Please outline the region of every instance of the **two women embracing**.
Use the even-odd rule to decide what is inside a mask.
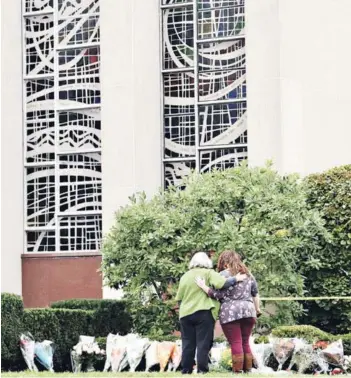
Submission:
[[[217,266],[218,272],[214,271],[212,261],[205,252],[198,252],[192,258],[189,265],[189,270],[181,277],[176,298],[180,303],[179,312],[182,342],[182,374],[192,374],[196,352],[197,368],[198,373],[206,374],[209,370],[208,364],[210,348],[212,348],[215,322],[218,316],[224,333],[231,347],[233,372],[237,373],[248,372],[252,369],[253,358],[249,344],[249,339],[257,317],[260,313],[257,282],[237,253],[233,251],[225,251],[220,255]]]

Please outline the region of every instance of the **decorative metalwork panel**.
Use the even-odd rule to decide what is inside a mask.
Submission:
[[[165,10],[163,16],[166,21],[163,26],[163,69],[173,69],[181,67],[188,67],[193,66],[194,60],[194,47],[193,43],[194,39],[194,31],[193,12],[192,7]]]
[[[33,17],[25,18],[25,35],[26,43],[25,47],[26,61],[26,75],[33,75],[53,73],[54,71],[54,35],[53,31],[54,27],[53,13],[48,15],[40,15]]]
[[[102,220],[101,213],[97,215],[76,216],[64,217],[59,217],[60,241],[60,251],[92,251],[100,249],[100,243],[102,228]]]
[[[26,13],[39,12],[43,13],[48,12],[53,13],[54,7],[54,0],[24,0],[24,12]]]
[[[200,163],[201,165],[200,172],[206,172],[215,169],[223,170],[237,165],[246,158],[246,149],[243,147],[236,148],[226,148],[211,150],[207,151],[207,150],[200,152]]]
[[[60,214],[68,211],[72,212],[83,211],[90,211],[101,210],[101,157],[100,153],[91,153],[87,154],[59,155],[59,170]]]
[[[188,175],[192,168],[202,173],[214,169],[224,169],[235,166],[247,157],[247,127],[245,31],[245,0],[194,0],[190,1],[174,0],[161,0],[163,69],[164,171],[164,185],[179,184],[182,177]]]
[[[95,251],[100,249],[102,227],[101,170],[100,59],[99,0],[23,0],[24,73],[25,148],[26,216],[26,252]]]
[[[165,186],[167,187],[171,185],[175,186],[179,186],[184,178],[190,174],[195,168],[195,161],[187,161],[185,162],[165,162],[164,165],[164,170]]]

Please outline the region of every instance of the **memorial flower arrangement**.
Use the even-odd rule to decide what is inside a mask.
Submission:
[[[94,363],[99,360],[104,359],[105,354],[105,350],[100,348],[96,342],[94,337],[81,336],[79,342],[73,347],[73,351],[71,353],[72,364],[72,368],[73,372],[79,372],[83,370],[90,371],[95,371],[94,367]]]

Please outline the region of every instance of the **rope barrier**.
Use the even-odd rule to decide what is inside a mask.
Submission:
[[[265,301],[308,301],[327,300],[351,300],[351,296],[342,297],[334,296],[332,297],[264,297],[260,298],[260,300]]]

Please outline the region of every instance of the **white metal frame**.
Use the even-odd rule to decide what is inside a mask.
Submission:
[[[199,52],[199,45],[207,43],[231,42],[238,40],[245,40],[245,33],[240,33],[239,35],[225,36],[221,36],[213,38],[199,38],[198,28],[199,22],[199,13],[198,0],[183,1],[183,2],[170,1],[166,5],[164,0],[160,0],[160,30],[161,36],[160,40],[161,46],[161,65],[162,89],[163,91],[165,74],[176,73],[192,73],[194,76],[194,93],[195,133],[195,156],[175,157],[165,157],[165,132],[164,95],[162,90],[162,101],[161,99],[162,114],[162,162],[163,167],[162,171],[163,185],[165,185],[164,167],[167,163],[196,162],[196,171],[201,172],[201,161],[200,157],[202,152],[213,150],[233,149],[237,147],[241,147],[247,150],[247,143],[242,143],[238,144],[232,143],[227,145],[219,144],[212,144],[200,145],[199,107],[204,106],[241,103],[246,102],[246,98],[242,98],[220,99],[208,101],[201,101],[199,97],[199,64],[198,60]],[[194,33],[193,40],[193,66],[180,67],[169,69],[163,69],[164,43],[164,13],[168,10],[183,9],[192,9],[193,15],[193,29]],[[239,5],[237,0],[231,0],[234,4]],[[216,6],[208,9],[212,11],[217,9]],[[227,5],[222,8],[230,8],[232,5]],[[208,73],[212,71],[205,71]]]
[[[28,253],[27,236],[27,232],[36,232],[55,231],[55,252],[62,252],[60,249],[60,219],[63,217],[68,217],[87,216],[91,215],[102,216],[102,210],[80,211],[70,211],[60,212],[60,156],[67,155],[87,154],[96,153],[101,155],[101,148],[91,149],[73,149],[66,151],[61,151],[59,142],[60,138],[59,115],[61,111],[78,111],[89,109],[100,109],[102,104],[83,104],[75,108],[71,107],[64,107],[60,106],[59,94],[60,88],[59,82],[60,78],[59,73],[59,52],[67,50],[81,49],[95,47],[100,48],[100,42],[75,44],[68,44],[65,46],[59,46],[59,20],[81,17],[83,14],[72,17],[61,17],[59,14],[59,0],[54,0],[54,5],[53,9],[47,10],[26,12],[26,0],[22,0],[22,21],[23,79],[23,158],[24,170],[23,185],[25,186],[24,195],[24,226],[25,238],[24,253]],[[26,83],[31,80],[39,80],[41,79],[50,79],[54,80],[54,141],[54,161],[27,162],[27,106]],[[28,206],[27,195],[27,168],[51,167],[55,170],[55,212],[53,224],[42,227],[28,226],[27,217],[27,210]],[[53,16],[54,24],[53,28],[54,42],[54,69],[52,73],[39,74],[35,75],[27,75],[26,52],[26,20],[40,16]],[[71,252],[88,252],[80,250]],[[94,12],[93,14],[98,16],[100,13]],[[44,249],[42,253],[48,253]]]

